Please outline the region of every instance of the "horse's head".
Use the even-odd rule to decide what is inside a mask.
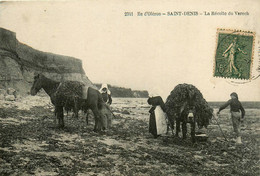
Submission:
[[[180,112],[181,118],[184,118],[187,123],[191,123],[196,121],[195,120],[196,110],[194,105],[190,105],[187,103],[186,103],[180,108]]]
[[[190,107],[188,111],[187,120],[188,124],[189,123],[195,122],[195,107]]]
[[[42,87],[42,80],[41,79],[43,75],[39,74],[38,74],[34,76],[34,81],[30,91],[30,94],[34,96],[35,95],[37,94]]]

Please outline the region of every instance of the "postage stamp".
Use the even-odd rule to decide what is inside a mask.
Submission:
[[[218,77],[238,79],[244,79],[248,80],[251,79],[251,71],[253,62],[254,50],[255,33],[254,32],[238,30],[224,29],[217,29],[217,37],[215,58],[214,71],[214,77]]]

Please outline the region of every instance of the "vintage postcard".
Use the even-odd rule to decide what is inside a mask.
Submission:
[[[260,20],[260,0],[254,0],[159,0],[115,0],[111,1],[101,0],[42,0],[38,1],[28,0],[0,0],[0,175],[21,175],[52,176],[56,175],[81,176],[193,176],[201,175],[260,176],[260,142]]]

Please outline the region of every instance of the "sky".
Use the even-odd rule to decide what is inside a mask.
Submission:
[[[260,101],[260,78],[251,81],[226,79],[213,77],[214,58],[216,47],[216,34],[217,28],[222,28],[248,30],[256,32],[254,60],[252,75],[256,76],[260,73],[255,71],[259,63],[259,38],[260,28],[259,17],[260,2],[256,0],[242,1],[244,0],[218,1],[213,0],[205,1],[183,1],[177,0],[173,2],[166,0],[157,1],[152,0],[147,3],[143,0],[128,1],[124,0],[117,0],[110,2],[98,0],[94,1],[66,1],[18,2],[10,2],[0,3],[0,27],[16,32],[18,40],[38,50],[75,57],[81,59],[87,76],[93,83],[107,83],[118,86],[131,88],[135,90],[147,90],[154,95],[160,95],[165,99],[176,85],[183,83],[189,83],[197,87],[208,101],[221,101],[228,100],[231,92],[237,92],[241,101]],[[250,13],[246,16],[207,16],[203,15],[197,16],[141,16],[136,16],[136,12],[167,12],[170,11],[197,11],[202,14],[213,11],[224,12],[235,11]],[[133,12],[135,16],[124,16],[124,12]]]

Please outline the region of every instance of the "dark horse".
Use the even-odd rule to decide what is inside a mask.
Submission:
[[[182,125],[182,133],[183,139],[186,139],[187,131],[187,123],[190,123],[191,131],[191,139],[193,143],[196,141],[195,138],[195,133],[196,117],[196,113],[195,106],[191,106],[187,105],[188,106],[183,106],[178,114],[176,118],[176,136],[179,137],[179,132],[181,131],[180,129],[180,125]]]
[[[95,89],[91,87],[88,88],[87,95],[87,99],[83,99],[80,95],[74,92],[75,91],[68,90],[68,92],[71,92],[71,96],[63,93],[67,91],[67,89],[66,85],[72,85],[73,87],[72,88],[79,90],[78,87],[82,85],[78,83],[80,82],[72,81],[58,82],[50,79],[41,74],[37,74],[34,78],[33,86],[32,87],[30,92],[33,96],[37,94],[42,87],[45,91],[50,97],[52,103],[55,107],[55,115],[56,115],[58,119],[59,127],[63,128],[64,126],[64,119],[63,108],[68,109],[73,109],[74,112],[77,117],[79,109],[85,111],[90,108],[93,112],[95,118],[95,122],[94,131],[99,131],[101,128],[102,124],[100,118],[101,115],[99,111],[104,103],[102,99],[102,97],[98,90]],[[76,84],[77,87],[75,87]]]

